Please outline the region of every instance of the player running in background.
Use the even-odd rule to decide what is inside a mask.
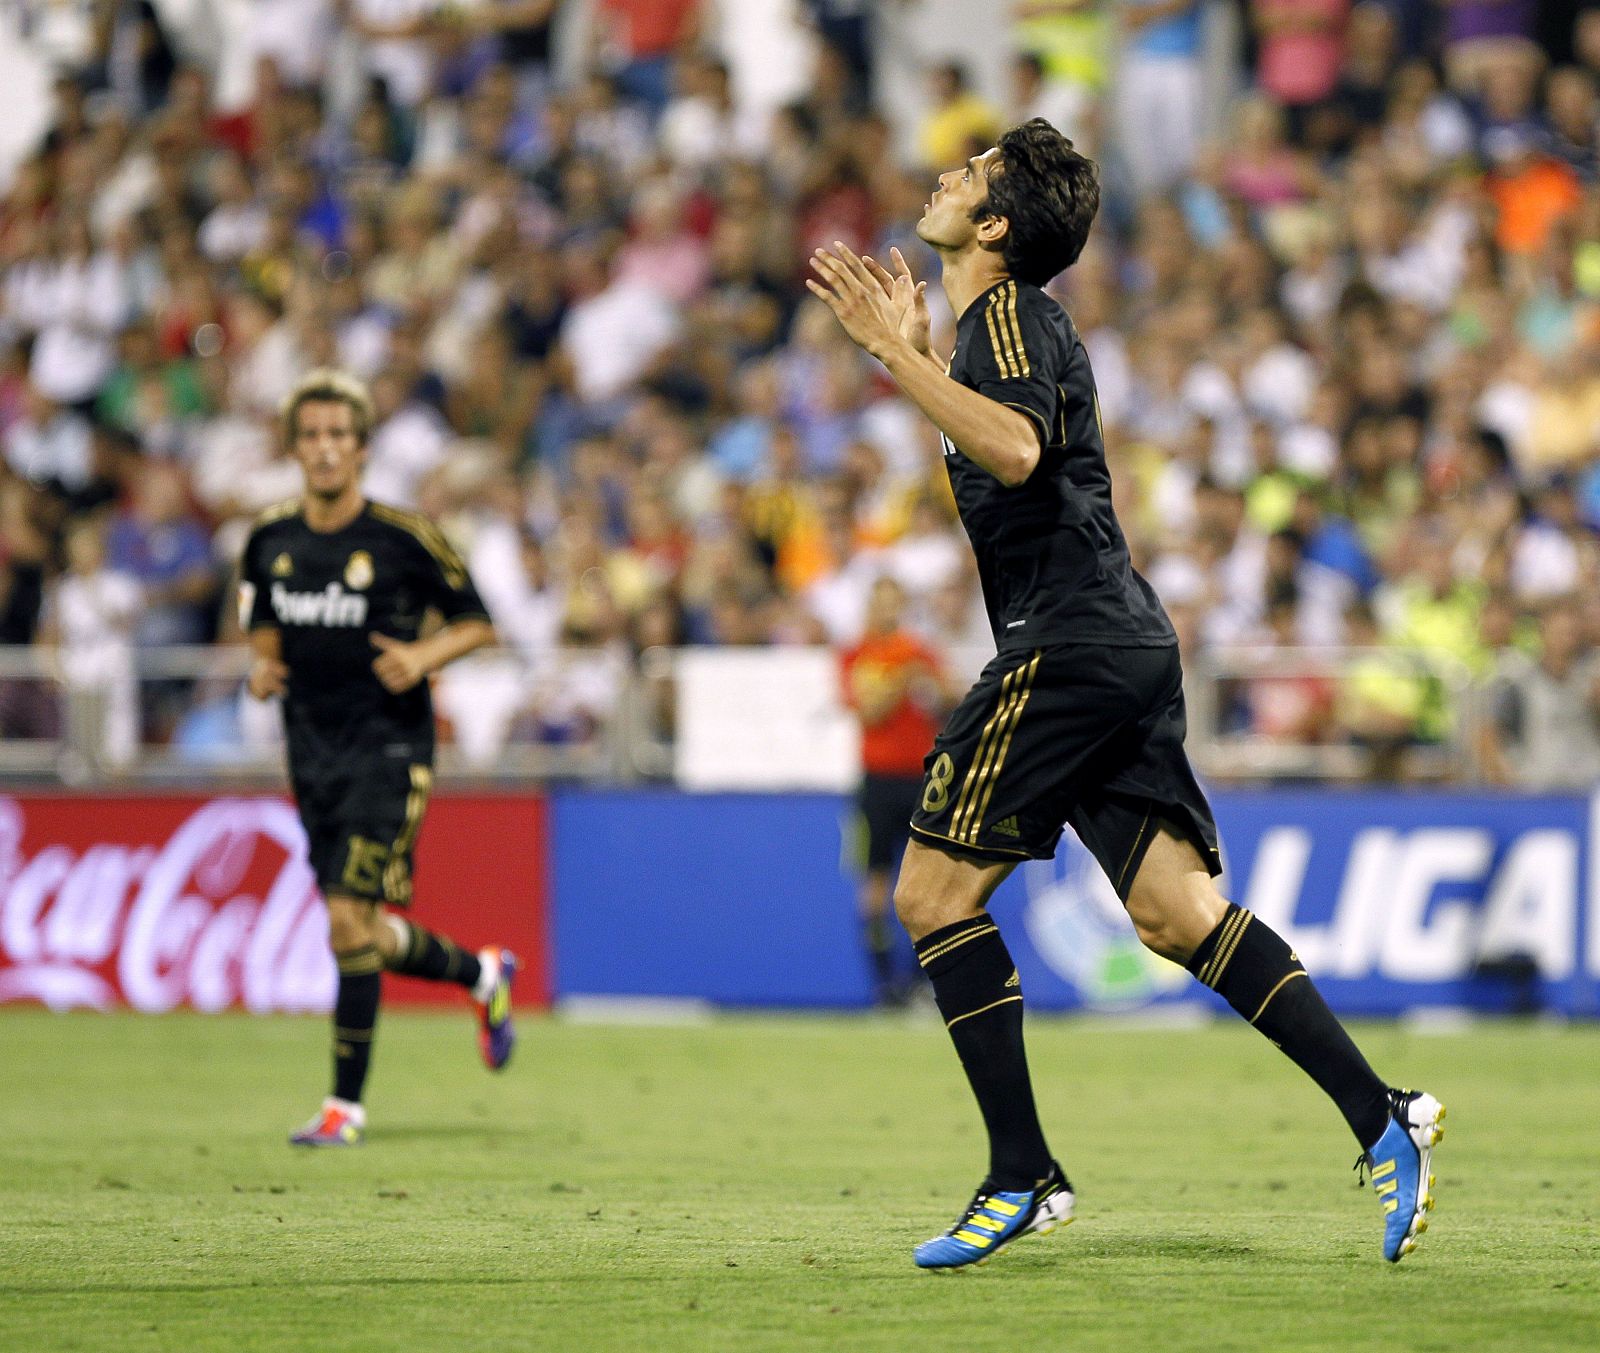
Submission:
[[[1039,1126],[1025,1054],[1019,976],[985,905],[1019,860],[1051,858],[1068,822],[1111,879],[1144,945],[1187,968],[1299,1064],[1334,1101],[1355,1134],[1385,1211],[1383,1255],[1395,1262],[1414,1247],[1432,1206],[1430,1156],[1445,1110],[1431,1095],[1389,1089],[1371,1069],[1284,941],[1253,914],[1225,901],[1213,882],[1221,867],[1214,819],[1184,752],[1185,716],[1176,636],[1154,592],[1134,570],[1113,507],[1093,381],[1085,349],[1067,313],[1040,288],[1079,257],[1100,201],[1095,166],[1038,118],[1003,135],[997,147],[942,175],[917,231],[941,256],[943,287],[959,323],[949,365],[932,354],[924,294],[896,250],[894,274],[840,246],[814,255],[811,290],[828,304],[852,339],[878,360],[943,434],[946,467],[976,556],[998,653],[946,724],[931,753],[895,897],[986,1122],[991,1148],[989,1174],[953,1227],[915,1250],[919,1266],[947,1269],[981,1261],[1021,1234],[1051,1231],[1072,1218],[1073,1193]]]
[[[241,608],[256,656],[248,684],[257,699],[282,695],[291,784],[309,842],[310,862],[327,904],[330,942],[337,965],[333,1090],[316,1116],[289,1140],[307,1146],[355,1145],[365,1134],[362,1098],[380,999],[381,970],[462,985],[480,1006],[480,1051],[490,1069],[503,1068],[514,1044],[509,1001],[516,960],[506,949],[485,949],[474,955],[386,908],[405,908],[411,899],[413,850],[431,787],[435,732],[428,676],[494,638],[489,619],[460,558],[427,518],[366,500],[360,487],[373,408],[363,385],[338,371],[318,370],[305,377],[286,402],[283,432],[304,474],[305,496],[266,512],[251,533],[242,558]],[[442,618],[444,626],[421,638],[429,614]]]
[[[939,661],[928,647],[902,627],[906,592],[896,580],[885,575],[875,582],[869,595],[865,632],[860,641],[841,656],[844,696],[861,724],[862,777],[856,798],[864,849],[860,899],[864,948],[872,971],[877,1004],[891,1007],[905,1005],[911,994],[911,982],[896,970],[888,910],[890,878],[909,840],[910,819],[922,789],[922,761],[939,728],[935,715],[948,708]]]

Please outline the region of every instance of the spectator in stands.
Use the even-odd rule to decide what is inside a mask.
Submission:
[[[861,34],[896,11],[861,0],[809,4],[833,44],[767,86],[737,23],[704,24],[692,0],[596,0],[598,49],[553,51],[556,4],[537,0],[259,0],[234,42],[171,63],[155,7],[119,4],[116,52],[92,26],[55,44],[51,135],[0,184],[0,499],[9,636],[27,643],[74,520],[139,493],[147,466],[174,478],[185,551],[225,562],[252,515],[295,487],[271,427],[279,398],[310,362],[338,360],[373,377],[385,410],[373,449],[373,492],[434,508],[465,550],[486,532],[514,586],[524,536],[538,539],[537,629],[579,638],[592,693],[614,689],[610,654],[644,632],[732,642],[859,637],[872,577],[889,570],[911,589],[909,621],[963,643],[981,610],[949,515],[941,446],[799,288],[808,249],[839,238],[878,258],[890,242],[910,252],[927,183],[890,79],[873,109]],[[1125,161],[1141,201],[1112,188],[1085,258],[1055,284],[1091,353],[1122,519],[1190,645],[1241,643],[1283,629],[1302,642],[1333,643],[1368,598],[1384,620],[1378,689],[1414,740],[1451,735],[1455,713],[1418,672],[1440,645],[1485,672],[1513,634],[1569,589],[1585,594],[1584,626],[1600,641],[1600,443],[1600,191],[1595,180],[1600,11],[1556,15],[1572,38],[1531,51],[1525,0],[1420,7],[1330,0],[1262,0],[1261,88],[1234,109],[1202,107],[1197,0],[1030,0],[1014,7],[1019,101],[1064,122],[1068,87],[1104,84],[1100,28],[1126,18],[1126,69],[1102,138],[1108,167]],[[1000,119],[946,70],[933,129],[948,142],[990,139]],[[517,714],[512,736],[570,736],[602,716]],[[1449,39],[1443,53],[1413,19],[1435,8]],[[1384,700],[1368,700],[1361,737],[1381,740]],[[1203,148],[1196,129],[1231,119],[1239,133]],[[493,482],[494,511],[462,485]],[[937,348],[948,353],[950,316],[938,314]]]
[[[1199,130],[1202,122],[1201,7],[1197,0],[1118,0],[1124,42],[1115,83],[1119,143],[1135,195],[1142,196],[1170,188],[1193,167],[1199,146]]]
[[[918,149],[923,165],[928,166],[958,164],[980,153],[995,141],[1002,127],[1001,113],[972,89],[967,71],[959,62],[949,61],[933,66],[928,75],[931,106],[918,132]]]
[[[701,0],[597,0],[596,19],[599,54],[626,96],[643,104],[655,118],[666,106],[672,90],[673,55],[692,46],[701,26]]]
[[[1600,657],[1584,644],[1577,607],[1569,598],[1552,603],[1542,616],[1537,660],[1513,651],[1504,656],[1491,681],[1488,719],[1483,727],[1479,751],[1489,781],[1543,791],[1566,789],[1589,790],[1600,780]]]
[[[217,615],[213,609],[218,591],[218,574],[207,531],[186,503],[186,485],[181,469],[170,461],[152,460],[141,466],[132,484],[130,503],[113,516],[106,543],[106,561],[111,569],[135,579],[145,598],[134,636],[141,647],[201,643],[211,637]]]
[[[434,87],[435,56],[430,37],[443,9],[442,0],[346,0],[347,21],[353,33],[363,41],[362,57],[364,72],[382,84],[386,98],[399,108],[408,112],[420,105]]]
[[[859,897],[863,947],[872,977],[876,1003],[887,1008],[906,1004],[913,990],[910,955],[897,962],[895,928],[891,924],[888,905],[894,874],[909,838],[909,823],[922,787],[923,763],[951,699],[937,655],[904,627],[905,592],[895,580],[882,576],[872,586],[862,639],[841,655],[841,683],[845,701],[860,721],[862,774],[857,793]]]
[[[134,634],[144,597],[138,582],[130,574],[107,568],[103,523],[93,516],[77,518],[65,531],[66,569],[51,587],[45,610],[41,642],[53,650],[66,695],[68,739],[73,752],[114,770],[128,767],[137,752],[139,740],[139,701],[134,655]]]
[[[1260,87],[1293,116],[1296,133],[1305,133],[1308,114],[1333,96],[1345,54],[1345,29],[1349,18],[1350,0],[1251,0],[1251,20],[1258,38],[1256,79]]]

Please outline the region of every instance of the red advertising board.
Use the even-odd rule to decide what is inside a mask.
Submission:
[[[0,795],[0,1001],[35,1000],[56,1008],[125,1006],[152,1013],[183,1006],[209,1011],[241,1007],[256,1012],[330,1009],[337,980],[326,942],[326,916],[308,866],[303,832],[293,806],[279,797]],[[429,807],[416,854],[415,918],[471,948],[498,943],[514,950],[522,963],[518,1003],[548,1004],[546,805],[541,795],[441,795]],[[460,1001],[456,989],[392,976],[384,980],[386,1002],[416,1004]]]

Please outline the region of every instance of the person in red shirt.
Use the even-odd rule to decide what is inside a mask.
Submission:
[[[644,102],[653,120],[661,114],[672,92],[672,64],[674,55],[692,44],[700,32],[702,0],[598,0],[596,38],[624,96]]]
[[[902,627],[906,593],[891,577],[880,577],[870,592],[864,635],[859,643],[842,654],[842,684],[846,700],[860,720],[862,775],[857,798],[862,845],[861,907],[864,945],[873,974],[878,1004],[890,1006],[904,1005],[910,993],[909,981],[897,976],[888,908],[892,875],[910,836],[910,819],[922,789],[924,762],[948,703],[948,691],[938,658],[926,645]]]

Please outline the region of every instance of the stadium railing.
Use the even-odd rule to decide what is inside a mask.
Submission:
[[[1480,778],[1475,732],[1483,717],[1483,691],[1463,665],[1393,649],[1209,649],[1186,659],[1191,754],[1202,774],[1221,781],[1380,781],[1472,783]],[[82,656],[38,646],[0,648],[0,780],[68,784],[282,784],[282,733],[276,706],[248,699],[243,686],[252,658],[242,646],[187,646]],[[443,777],[510,782],[671,782],[678,767],[676,736],[682,650],[651,649],[636,657],[610,649],[565,648],[531,659],[502,648],[473,655],[435,678],[435,702],[442,726],[439,765]],[[947,656],[958,686],[977,672],[987,654],[962,651]],[[781,665],[783,650],[765,650]]]

